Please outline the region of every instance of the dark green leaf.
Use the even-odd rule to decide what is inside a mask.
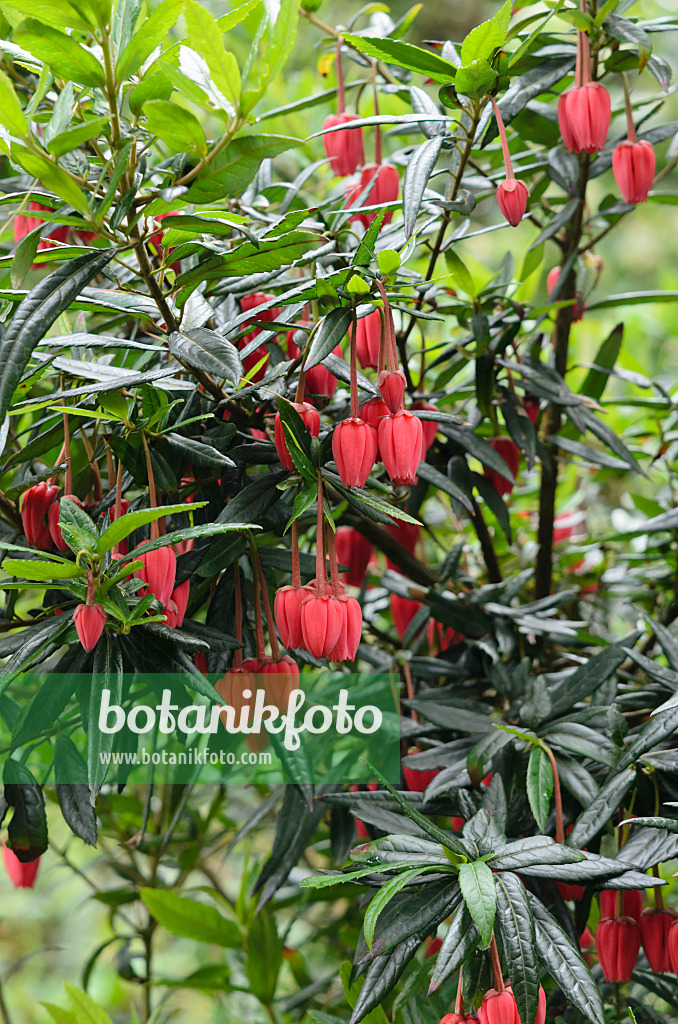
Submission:
[[[12,757],[7,757],[3,770],[4,800],[14,811],[8,827],[8,844],[21,862],[31,862],[44,853],[48,844],[46,815],[43,793],[37,782],[27,767]]]
[[[313,336],[308,354],[305,361],[304,366],[307,370],[325,361],[327,356],[331,354],[348,332],[352,315],[350,308],[340,307],[330,311],[323,320]]]
[[[537,950],[540,961],[559,987],[567,1000],[571,1001],[592,1024],[600,1024],[605,1018],[600,991],[580,953],[555,919],[538,899],[531,894],[529,898],[531,904],[537,942]]]
[[[459,882],[466,906],[478,930],[482,946],[488,948],[492,935],[497,904],[497,900],[492,871],[483,861],[476,861],[461,865],[459,872]]]
[[[534,1021],[537,1012],[539,993],[539,976],[537,966],[537,948],[535,936],[535,925],[526,889],[519,877],[511,872],[502,872],[493,876],[496,887],[497,905],[496,920],[507,969],[521,1021]]]

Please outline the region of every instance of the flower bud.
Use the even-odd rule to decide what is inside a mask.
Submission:
[[[484,474],[502,497],[511,494],[514,487],[514,482],[518,471],[520,455],[519,450],[512,439],[504,437],[491,438],[489,444],[501,457],[507,465],[509,471],[514,480],[513,482],[485,466]]]
[[[348,567],[348,571],[344,573],[343,578],[344,582],[356,587],[362,587],[369,562],[373,552],[372,545],[359,531],[347,526],[342,526],[337,529],[335,537],[335,543],[338,562]]]
[[[644,140],[633,142],[627,140],[620,143],[615,147],[612,156],[612,163],[615,179],[626,204],[634,204],[646,202],[654,178],[656,163],[655,153],[651,144]]]
[[[319,658],[327,657],[333,650],[339,640],[344,622],[344,613],[340,601],[332,596],[314,594],[307,597],[302,604],[301,615],[302,633],[305,647],[314,657]]]
[[[296,468],[288,449],[280,412],[276,412],[274,434],[276,450],[283,468],[292,471]],[[312,437],[318,437],[320,426],[320,419],[318,411],[309,403],[305,402],[301,403],[291,403],[300,416],[304,424]]]
[[[378,437],[379,449],[385,467],[391,481],[397,484],[413,484],[416,479],[416,473],[420,460],[423,434],[421,422],[412,412],[402,409],[400,411],[385,418],[379,424]]]
[[[56,498],[59,488],[43,481],[26,490],[23,494],[21,510],[22,522],[25,536],[30,545],[44,551],[49,551],[52,546],[52,539],[49,527],[45,522],[45,518]]]
[[[361,638],[362,628],[362,614],[360,605],[355,598],[344,595],[339,599],[342,607],[342,625],[339,637],[334,647],[328,656],[329,660],[335,662],[354,661]]]
[[[337,424],[332,437],[332,448],[334,460],[343,484],[348,487],[363,487],[375,463],[377,454],[376,430],[359,418],[348,418]]]
[[[357,320],[356,339],[356,353],[357,359],[363,369],[373,368],[377,370],[378,362],[381,328],[380,312],[376,309]],[[353,324],[349,329],[350,337],[353,332]]]
[[[335,393],[338,383],[337,378],[322,364],[318,364],[305,372],[305,386],[307,395],[325,396],[331,398]],[[296,359],[300,353],[300,349],[294,339],[296,331],[292,330],[287,335],[287,353],[290,359]],[[342,356],[341,346],[337,344],[332,353],[338,357]],[[309,326],[311,321],[302,321],[302,325]]]
[[[386,405],[391,413],[396,413],[402,408],[404,392],[406,383],[405,376],[402,370],[392,371],[384,370],[379,374],[377,385]]]
[[[153,595],[163,607],[168,603],[173,592],[176,573],[176,556],[173,547],[166,545],[138,556],[143,563],[143,567],[136,571],[133,575],[143,581],[146,587],[141,593],[145,595],[149,593]]]
[[[423,606],[418,602],[395,593],[390,594],[390,609],[394,625],[399,636],[402,640],[412,620],[418,611]]]
[[[610,982],[621,981],[626,982],[630,980],[640,949],[641,933],[636,921],[628,917],[602,918],[597,926],[596,943],[599,961],[605,979]]]
[[[14,851],[5,843],[3,846],[3,857],[6,871],[9,878],[15,888],[33,888],[38,871],[40,862],[40,856],[30,861],[24,861],[20,859]]]
[[[638,921],[643,913],[643,891],[636,889],[621,890],[621,907],[620,916],[628,917]],[[600,907],[600,918],[615,918],[616,914],[616,900],[618,890],[602,890],[599,897]]]
[[[513,178],[508,178],[500,183],[497,189],[496,198],[500,209],[505,218],[511,226],[516,227],[520,222],[525,214],[529,190],[523,181]]]
[[[185,615],[187,605],[190,594],[190,578],[178,586],[174,588],[167,606],[165,610],[167,618],[167,625],[173,628],[181,628]]]
[[[662,910],[653,910],[647,907],[641,915],[639,922],[642,946],[652,971],[659,974],[672,971],[672,966],[669,948],[669,934],[673,925],[678,921],[678,916],[673,908],[669,908]]]
[[[399,176],[395,167],[387,163],[369,163],[364,166],[361,173],[359,184],[349,191],[346,203],[347,207],[351,208],[371,182],[374,182],[364,201],[366,206],[382,206],[398,199],[399,185]],[[367,229],[377,215],[377,210],[354,214],[350,221],[360,221]],[[383,226],[390,224],[392,217],[392,211],[387,211],[382,222]]]
[[[323,142],[326,154],[330,159],[330,163],[335,176],[346,176],[354,173],[364,162],[362,127],[352,128],[346,128],[323,135]],[[359,120],[358,116],[344,112],[340,114],[331,114],[326,117],[322,129],[327,129],[340,125],[348,125],[353,121]]]
[[[106,616],[103,606],[99,604],[87,605],[81,604],[75,608],[73,620],[80,641],[85,651],[90,652],[94,649],[104,629]]]
[[[601,83],[592,81],[581,86],[570,89],[561,94],[558,105],[558,119],[562,137],[566,147],[571,152],[581,152],[596,153],[604,148],[611,119],[611,102],[609,94]]]
[[[54,544],[59,550],[64,551],[69,548],[63,538],[59,524],[60,509],[61,498],[60,500],[53,502],[48,511],[48,526],[51,537]],[[72,494],[65,494],[63,497],[75,503],[80,509],[84,509],[82,503],[78,497]]]

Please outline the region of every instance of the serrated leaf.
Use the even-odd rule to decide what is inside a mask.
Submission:
[[[599,1024],[605,1017],[599,988],[582,957],[558,923],[537,898],[530,893],[529,899],[531,904],[537,942],[537,950],[539,959],[564,994],[592,1024]]]
[[[453,64],[434,53],[408,43],[391,39],[342,33],[343,39],[361,52],[378,59],[422,74],[444,85],[454,81],[456,68]]]
[[[14,40],[32,54],[38,57],[52,70],[56,77],[94,87],[104,87],[104,71],[102,66],[93,54],[69,35],[39,21],[30,18],[24,21],[14,36]]]
[[[537,952],[534,921],[527,892],[520,878],[511,872],[502,872],[494,875],[496,886],[497,905],[496,922],[506,965],[518,1011],[521,1020],[534,1021],[537,1013],[539,993],[539,976],[537,966]]]

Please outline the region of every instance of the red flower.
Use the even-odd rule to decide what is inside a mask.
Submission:
[[[337,424],[332,437],[332,449],[335,463],[343,484],[348,487],[363,487],[374,465],[377,455],[377,442],[375,429],[359,418],[348,418]]]
[[[602,918],[599,923],[596,935],[596,944],[600,965],[606,981],[629,981],[636,963],[640,949],[641,933],[636,921],[628,917]]]
[[[556,882],[557,887],[561,895],[564,900],[578,901],[582,899],[586,887],[579,885],[560,882]]]
[[[312,395],[332,397],[338,385],[338,380],[324,365],[319,364],[306,371],[305,379],[306,393]],[[288,357],[295,360],[300,354],[300,348],[293,339],[297,331],[293,330],[287,334],[286,344]],[[338,357],[342,355],[341,346],[337,344],[332,353]],[[310,325],[310,321],[302,321],[302,325]]]
[[[490,439],[489,444],[502,458],[507,465],[510,473],[515,480],[518,471],[520,454],[516,445],[510,438],[499,437]],[[498,473],[484,466],[484,474],[502,497],[511,493],[515,484]]]
[[[403,764],[403,773],[406,786],[409,792],[424,793],[430,783],[439,773],[439,769],[418,770]]]
[[[412,412],[402,409],[400,411],[385,418],[379,424],[378,437],[379,449],[386,470],[392,482],[396,484],[413,484],[416,479],[416,473],[420,460],[423,434],[421,422]]]
[[[145,564],[133,575],[143,581],[146,587],[141,594],[153,594],[163,607],[168,603],[173,591],[176,573],[176,554],[171,546],[167,545],[139,555],[139,559]]]
[[[295,465],[288,450],[280,412],[276,412],[274,434],[276,450],[283,468],[291,471],[295,470]],[[309,403],[305,402],[301,403],[293,402],[293,406],[298,413],[312,437],[318,437],[320,426],[320,419],[318,411]]]
[[[13,234],[15,243],[19,242],[30,233],[46,222],[43,218],[20,214],[14,219]],[[56,247],[50,239],[65,243],[68,238],[69,227],[64,225],[56,227],[48,233],[40,237],[37,247],[38,252]],[[52,208],[33,201],[28,204],[28,211],[41,211],[50,213],[54,212]],[[32,265],[33,270],[44,265],[37,263]]]
[[[402,370],[393,371],[383,370],[379,375],[377,385],[381,393],[383,399],[390,412],[395,414],[402,408],[404,392],[406,383],[405,376]]]
[[[22,500],[21,514],[24,533],[29,544],[41,550],[48,551],[52,546],[52,539],[49,527],[44,520],[57,495],[59,487],[45,482],[41,482],[25,490]]]
[[[388,407],[382,398],[375,397],[364,402],[360,408],[360,417],[367,423],[374,428],[377,447],[377,460],[381,459],[378,447],[378,429],[380,421],[390,414]]]
[[[344,613],[340,601],[332,596],[315,594],[307,596],[302,604],[301,615],[302,633],[305,647],[314,657],[319,658],[327,657],[333,650],[339,640],[344,623]]]
[[[356,339],[356,354],[358,361],[363,369],[378,368],[378,361],[381,327],[380,313],[376,309],[357,320]],[[349,331],[351,337],[353,332],[352,324]],[[376,398],[370,401],[378,401]]]
[[[462,640],[464,635],[450,627],[445,627],[440,623],[431,618],[427,628],[427,641],[431,649],[437,649],[439,653],[446,650],[451,646],[458,643]]]
[[[247,312],[265,303],[275,299],[275,295],[268,293],[254,293],[241,298],[242,311]],[[259,362],[264,358],[268,359],[268,350],[265,344],[260,346],[243,358],[243,367],[246,374]],[[275,321],[281,312],[280,308],[274,307],[257,313],[257,319],[269,322]],[[256,327],[238,342],[239,349],[243,349],[255,338],[262,333],[263,328]],[[265,374],[265,365],[263,365],[252,378],[254,382],[261,380]]]
[[[518,225],[525,214],[529,190],[523,181],[513,178],[507,178],[499,184],[496,194],[497,202],[502,213],[510,225],[514,227]]]
[[[653,973],[666,973],[672,970],[671,958],[669,948],[669,934],[673,925],[678,921],[678,916],[672,908],[661,910],[652,910],[648,908],[642,912],[639,922],[642,946]]]
[[[60,505],[62,498],[58,501],[53,502],[48,511],[48,527],[53,543],[59,550],[64,551],[69,548],[63,538],[59,524],[60,510]],[[80,509],[84,509],[82,503],[78,497],[72,494],[65,494],[63,497],[75,503]]]
[[[167,625],[173,628],[181,628],[184,619],[188,601],[190,594],[190,579],[188,579],[173,590],[169,601],[165,610],[167,618]]]
[[[355,598],[344,595],[339,600],[342,607],[342,625],[338,640],[328,656],[329,660],[335,662],[354,661],[361,638],[362,628],[362,614],[360,605]]]
[[[338,563],[348,566],[348,570],[343,577],[344,581],[350,585],[358,588],[362,587],[367,569],[373,550],[369,541],[358,531],[348,526],[342,526],[337,529],[335,540]]]
[[[80,604],[75,609],[73,620],[80,641],[85,651],[89,652],[94,649],[104,629],[106,616],[103,606],[99,604],[88,605]]]
[[[575,323],[581,321],[585,311],[586,305],[582,298],[581,294],[577,292],[575,296],[572,313],[572,322]],[[557,266],[551,270],[547,276],[547,292],[550,298],[554,290],[561,273],[561,268]],[[538,399],[534,399],[537,403],[537,413],[538,411]],[[530,414],[528,409],[528,416]]]
[[[643,891],[637,890],[622,890],[621,905],[621,912],[619,916],[628,917],[638,921],[642,915],[643,907]],[[615,918],[617,890],[603,890],[600,894],[599,900],[600,904],[600,917],[605,918]]]
[[[3,846],[3,855],[6,872],[12,883],[15,888],[33,888],[38,871],[40,862],[40,857],[27,862],[20,860],[16,853],[5,843]]]
[[[411,554],[414,554],[421,534],[421,526],[417,523],[410,523],[403,521],[386,525],[387,532],[403,547]],[[394,564],[389,562],[390,568],[395,568]]]
[[[397,632],[402,640],[412,620],[421,606],[419,602],[402,596],[393,592],[390,596],[390,608],[393,622]]]
[[[333,172],[338,176],[346,176],[354,173],[364,162],[362,127],[329,132],[323,136],[323,140],[325,151],[330,160]],[[327,116],[323,124],[323,129],[328,129],[337,125],[348,124],[353,121],[359,120],[358,116],[343,112],[339,114],[331,114]]]
[[[514,996],[510,990],[507,988],[500,992],[494,989],[488,990],[482,1000],[478,1012],[480,1024],[521,1024]]]
[[[382,206],[398,199],[399,185],[399,176],[395,167],[386,163],[369,163],[364,166],[361,172],[359,184],[348,192],[346,203],[350,209],[357,202],[358,198],[369,185],[373,182],[372,186],[364,201],[367,206]],[[351,217],[351,221],[360,221],[367,229],[377,215],[378,210],[361,213],[356,213]],[[392,221],[392,211],[387,211],[382,222],[385,227]]]
[[[314,592],[308,587],[296,587],[288,585],[278,589],[274,601],[274,614],[277,628],[284,646],[289,649],[302,649],[304,645],[301,623],[301,610],[302,602]]]
[[[436,421],[420,418],[422,429],[422,438],[421,461],[425,460],[428,451],[434,443],[437,433],[438,425]],[[422,399],[417,399],[412,405],[412,410],[429,411],[437,411],[434,405]]]
[[[523,402],[524,409],[533,425],[535,425],[539,415],[540,407],[540,402],[539,398],[533,395],[525,395]],[[559,268],[555,268],[559,273]]]
[[[632,142],[627,140],[620,143],[615,147],[612,156],[612,163],[615,179],[624,199],[627,204],[635,204],[647,201],[648,195],[655,175],[656,160],[653,148],[650,143],[644,140]]]
[[[609,94],[601,83],[592,81],[564,92],[560,97],[558,107],[558,117],[562,137],[567,149],[571,152],[582,152],[595,153],[603,149],[609,128],[611,115],[611,102]]]
[[[300,675],[299,668],[294,659],[288,655],[284,655],[277,661],[267,658],[260,668],[265,680],[266,699],[281,712],[286,713],[290,695],[293,690],[298,688]]]

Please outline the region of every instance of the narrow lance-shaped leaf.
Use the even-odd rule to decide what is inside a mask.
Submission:
[[[482,946],[487,947],[491,941],[494,924],[497,900],[492,871],[483,861],[476,861],[461,865],[459,872],[459,882],[466,905],[473,920],[478,929]]]

